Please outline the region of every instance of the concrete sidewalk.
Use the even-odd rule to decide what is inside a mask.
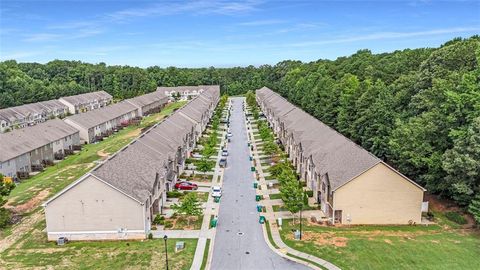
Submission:
[[[267,194],[271,194],[274,189],[269,190],[265,190],[267,183],[265,177],[269,173],[263,173],[263,169],[261,165],[256,167],[260,186],[261,185],[263,190],[257,190],[257,194],[264,195],[264,200],[260,203],[264,205],[266,210],[265,217],[269,222],[271,235],[274,243],[280,248],[277,249],[269,243],[267,232],[265,232],[265,240],[269,245],[269,247],[277,253],[285,257],[308,266],[315,269],[320,269],[318,266],[287,255],[287,253],[304,259],[315,263],[329,270],[340,270],[340,268],[327,261],[317,257],[291,248],[286,245],[281,238],[278,226],[277,227],[276,219],[280,217],[283,218],[290,218],[294,216],[289,212],[273,212],[273,205],[277,204],[279,200],[270,200]],[[260,165],[260,156],[257,150],[257,141],[252,142],[253,148],[252,154],[258,165]],[[304,211],[302,214],[306,217],[312,215],[318,215],[319,210],[314,210],[312,211]],[[253,137],[252,128],[249,129],[252,139]],[[264,230],[266,230],[265,226],[269,226],[265,224]]]

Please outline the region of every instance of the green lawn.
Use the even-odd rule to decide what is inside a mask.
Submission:
[[[439,223],[442,225],[418,226],[358,226],[338,228],[311,225],[305,220],[303,224],[303,241],[293,240],[292,229],[298,229],[298,221],[294,227],[290,220],[284,220],[281,233],[283,241],[292,248],[314,255],[331,262],[344,269],[480,269],[480,236],[478,232],[461,230],[450,226],[446,223]]]
[[[279,193],[275,193],[277,194],[269,194],[270,199],[273,199],[271,200],[276,199],[281,199],[281,194]]]
[[[208,258],[209,251],[210,245],[210,243],[211,239],[207,239],[206,245],[203,256],[202,264],[200,268],[202,270],[204,270],[206,266]]]
[[[5,269],[22,269],[27,268],[46,269],[132,269],[133,265],[137,269],[165,269],[165,262],[164,243],[163,239],[159,239],[143,241],[109,241],[87,242],[71,242],[64,246],[58,246],[53,242],[47,242],[45,233],[41,231],[45,228],[45,222],[43,221],[38,223],[16,243],[0,255],[3,264],[0,268]],[[169,262],[169,269],[189,269],[193,260],[197,242],[197,239],[169,239],[167,243]],[[175,243],[180,240],[185,242],[185,249],[177,253],[174,253]]]

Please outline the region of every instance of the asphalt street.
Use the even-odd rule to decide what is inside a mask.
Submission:
[[[229,147],[228,165],[224,172],[223,191],[220,207],[217,230],[215,238],[211,269],[231,270],[240,269],[311,269],[305,266],[286,259],[273,252],[266,244],[263,235],[261,224],[259,224],[259,214],[256,210],[255,191],[253,187],[254,178],[250,170],[250,166],[246,127],[244,122],[245,118],[242,108],[242,102],[245,98],[233,98],[233,111],[230,119],[231,123],[230,127],[233,135]]]

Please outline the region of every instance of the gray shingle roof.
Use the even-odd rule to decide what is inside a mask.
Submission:
[[[7,133],[0,134],[0,162],[6,161],[32,151],[38,148],[68,136],[79,132],[79,131],[59,119],[55,119],[32,126],[21,129],[16,129]]]
[[[104,99],[111,99],[112,97],[111,95],[104,91],[98,91],[94,92],[92,92],[69,96],[60,98],[74,105],[83,104],[91,102],[95,100]]]
[[[149,93],[129,99],[125,100],[138,107],[142,107],[158,102],[166,103],[168,101],[168,97],[162,92],[156,91]]]
[[[312,156],[317,172],[322,175],[327,173],[333,190],[343,185],[356,176],[382,161],[344,136],[307,113],[292,104],[278,94],[267,88],[262,88],[256,92],[258,96],[258,100],[263,103],[266,107],[272,111],[275,118],[285,125],[285,129],[293,136],[294,142],[301,145],[305,157]]]
[[[169,160],[174,158],[179,147],[182,147],[187,134],[195,127],[194,123],[183,116],[178,112],[182,111],[195,112],[191,107],[195,107],[202,110],[195,113],[202,114],[210,107],[205,105],[200,106],[194,104],[206,104],[204,100],[211,100],[210,105],[215,104],[218,100],[219,91],[212,90],[206,91],[201,95],[195,98],[161,122],[156,125],[136,139],[129,145],[118,152],[95,169],[91,173],[141,202],[145,202],[151,193],[154,184],[156,172],[162,176],[166,174],[165,166]],[[201,102],[196,99],[203,99]]]
[[[117,118],[130,112],[134,111],[138,109],[134,104],[124,101],[118,103],[95,110],[90,111],[83,113],[70,116],[66,118],[76,123],[84,128],[88,129],[99,125],[109,121]]]
[[[19,106],[2,109],[0,111],[0,117],[8,120],[12,122],[18,119],[22,119],[27,117],[32,114],[46,114],[53,111],[60,110],[66,110],[68,109],[66,105],[62,103],[57,100],[48,100],[50,101],[45,101],[34,103],[26,104]]]

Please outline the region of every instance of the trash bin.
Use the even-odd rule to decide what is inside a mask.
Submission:
[[[253,157],[251,156],[249,156],[249,160],[252,161],[253,159]]]
[[[258,188],[258,184],[259,183],[255,182],[254,181],[253,186],[255,189]]]
[[[260,201],[262,199],[261,195],[256,195],[256,201]]]
[[[220,197],[214,197],[214,201],[215,203],[219,203],[220,201]]]
[[[217,218],[213,218],[210,223],[210,225],[213,229],[214,228],[217,226],[217,220],[218,222]]]
[[[264,216],[260,216],[259,218],[259,222],[260,224],[264,224],[265,222],[265,217]]]
[[[258,212],[262,212],[263,208],[263,206],[261,205],[257,205],[257,210]]]
[[[256,172],[254,171],[256,170],[254,166],[252,166],[251,169],[252,172]]]

